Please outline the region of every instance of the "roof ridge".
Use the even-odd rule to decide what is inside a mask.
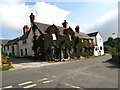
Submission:
[[[98,31],[95,32],[89,33],[88,34],[98,33]]]
[[[47,25],[56,25],[54,26],[59,27],[64,28],[64,27],[53,24],[55,23],[51,24],[47,24],[39,22],[35,22],[35,23]]]

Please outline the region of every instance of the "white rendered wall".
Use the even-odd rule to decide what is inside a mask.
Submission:
[[[103,39],[101,35],[98,33],[96,36],[97,43],[98,49],[98,55],[103,55],[104,53],[104,52]],[[102,47],[102,50],[99,48]]]

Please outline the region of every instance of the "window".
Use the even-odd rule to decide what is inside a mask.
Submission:
[[[100,50],[102,50],[102,46],[100,46]]]
[[[9,50],[9,46],[7,46],[7,50]]]
[[[25,38],[24,42],[26,45],[27,42]]]
[[[100,37],[99,41],[102,42],[102,39]]]
[[[27,42],[25,38],[22,42],[24,43],[22,44],[26,44]]]
[[[22,42],[24,45],[24,40]]]
[[[15,53],[14,47],[13,45],[12,48],[12,54],[14,57],[14,51]]]
[[[4,47],[4,51],[6,51],[5,45]]]
[[[97,51],[98,49],[96,46],[95,50]]]
[[[21,56],[23,56],[23,49],[21,49]]]
[[[91,40],[89,40],[89,43],[91,43]]]
[[[71,42],[72,40],[71,35],[69,35],[69,38]]]
[[[25,54],[27,57],[27,48],[25,48]]]
[[[83,39],[81,40],[82,42],[83,44]]]
[[[57,40],[56,35],[54,34],[52,34],[53,40]]]

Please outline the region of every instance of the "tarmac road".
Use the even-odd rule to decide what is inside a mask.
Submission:
[[[111,57],[110,55],[106,55],[108,56],[104,56],[96,58],[84,60],[80,60],[67,62],[59,64],[48,65],[40,67],[23,69],[17,70],[7,71],[3,71],[2,76],[2,89],[9,88],[50,88],[55,89],[62,88],[74,88],[84,90],[92,88],[92,90],[96,88],[118,88],[118,68],[112,64],[106,61],[112,58]]]

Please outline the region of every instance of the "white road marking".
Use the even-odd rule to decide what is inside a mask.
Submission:
[[[32,81],[28,81],[23,83],[17,84],[20,86],[32,83]]]
[[[76,86],[76,88],[81,88],[77,86]]]
[[[82,90],[84,90],[84,89],[78,86],[76,86],[64,83],[66,85],[74,88],[78,88]]]
[[[74,86],[70,86],[74,88],[76,87]]]
[[[79,88],[81,87],[75,86],[71,86],[74,88]]]
[[[46,78],[44,78],[39,80],[37,81],[44,81],[49,79]]]
[[[29,85],[22,88],[30,88],[38,85],[34,84],[31,84],[33,85]]]
[[[64,84],[69,86],[71,84]]]
[[[51,77],[55,77],[57,76],[53,76]]]
[[[43,82],[44,83],[49,83],[53,81],[54,80],[52,80]]]
[[[3,87],[3,89],[8,88],[12,88],[12,86],[5,86],[7,87]]]
[[[42,78],[44,79],[40,79],[43,80],[49,80],[46,78]]]

